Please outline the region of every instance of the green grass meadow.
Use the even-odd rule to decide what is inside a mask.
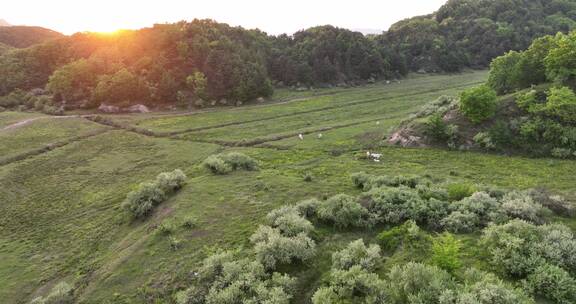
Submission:
[[[140,115],[109,115],[110,119],[166,135],[153,137],[101,125],[82,118],[38,120],[25,126],[0,132],[0,158],[28,151],[50,143],[69,140],[67,145],[0,166],[0,303],[26,303],[36,296],[44,294],[62,279],[74,285],[80,303],[169,303],[174,290],[185,286],[191,272],[205,256],[218,248],[249,247],[248,238],[271,209],[311,197],[324,197],[339,193],[358,194],[350,179],[350,174],[361,171],[381,175],[429,175],[439,179],[454,180],[519,189],[542,187],[575,200],[576,161],[540,159],[433,149],[408,149],[386,145],[384,140],[394,126],[423,105],[441,95],[457,95],[462,89],[479,84],[488,78],[485,70],[454,75],[416,76],[391,84],[378,83],[366,87],[292,93],[281,89],[271,103],[206,111],[192,114],[153,113]],[[151,217],[143,221],[132,221],[120,205],[127,193],[139,183],[153,179],[158,173],[181,168],[189,176],[183,189],[157,208]],[[312,262],[316,268],[296,267],[290,271],[301,279],[296,303],[306,302],[328,272],[331,252],[360,237],[371,241],[383,227],[369,231],[334,231],[327,227],[318,227],[320,255]],[[236,172],[223,176],[213,175],[199,165],[207,156],[225,151],[240,151],[260,161],[260,171]],[[427,259],[427,252],[383,253],[388,256],[382,268],[383,272],[397,261]],[[465,245],[465,263],[483,265],[483,261],[475,256],[477,235],[461,236]],[[176,226],[171,236],[182,241],[182,247],[175,251],[170,248],[169,237],[158,233],[156,227],[165,221]],[[1,113],[0,127],[9,125],[35,114]],[[383,153],[382,161],[378,164],[357,158],[367,150]],[[195,218],[198,224],[196,228],[186,229],[179,224],[188,218]],[[76,138],[94,131],[102,132],[82,139]],[[562,219],[575,229],[575,220]],[[306,174],[312,175],[312,181],[303,181]],[[304,133],[304,141],[296,137],[298,133]],[[257,143],[241,146],[256,139]]]

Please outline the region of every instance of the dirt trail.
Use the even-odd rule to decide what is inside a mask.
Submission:
[[[20,121],[17,122],[4,127],[0,129],[0,131],[5,131],[22,127],[31,123],[37,120],[44,119],[62,119],[73,118],[77,118],[84,117],[81,115],[69,115],[65,116],[44,116],[31,118]]]

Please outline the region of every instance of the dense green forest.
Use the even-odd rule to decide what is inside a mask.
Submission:
[[[398,69],[433,71],[458,71],[465,67],[479,68],[487,66],[493,58],[511,50],[522,50],[529,46],[533,39],[544,35],[570,31],[576,27],[576,1],[570,0],[450,0],[432,15],[416,17],[398,22],[379,38],[382,44],[393,49],[399,56],[400,61],[393,64]]]
[[[344,86],[401,77],[410,71],[453,72],[469,67],[474,68],[486,67],[493,58],[511,50],[524,50],[534,38],[547,34],[567,32],[575,27],[576,1],[568,0],[539,1],[505,0],[475,1],[451,0],[433,14],[401,21],[382,34],[369,36],[332,26],[320,26],[297,32],[293,35],[270,36],[258,30],[247,30],[208,20],[163,24],[135,31],[123,31],[113,34],[81,33],[56,39],[24,49],[10,50],[0,45],[0,94],[0,106],[5,108],[38,109],[53,113],[59,108],[93,108],[103,104],[125,107],[133,104],[195,106],[239,104],[270,96],[275,86],[289,86],[303,88],[339,85]],[[58,37],[57,33],[38,28],[0,27],[0,42],[10,46],[23,47],[48,38]],[[25,92],[41,87],[32,94]]]
[[[574,90],[576,86],[576,31],[568,34],[559,33],[536,39],[527,50],[521,52],[511,51],[493,60],[487,84],[461,92],[459,98],[441,98],[429,104],[404,124],[397,133],[393,142],[406,142],[407,134],[420,138],[427,144],[439,144],[461,149],[477,148],[489,151],[527,154],[533,156],[553,156],[559,158],[576,158],[576,94]]]

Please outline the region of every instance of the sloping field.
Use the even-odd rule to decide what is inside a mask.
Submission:
[[[383,175],[414,174],[513,188],[543,187],[575,199],[573,191],[576,163],[571,161],[525,158],[429,149],[407,149],[385,146],[383,140],[391,128],[421,105],[442,95],[454,95],[463,88],[474,85],[486,79],[485,71],[452,76],[417,76],[394,85],[381,84],[339,91],[334,94],[304,97],[288,102],[227,109],[189,115],[154,114],[108,118],[157,132],[156,136],[147,136],[126,129],[107,127],[80,118],[76,120],[54,120],[42,131],[54,129],[54,138],[60,138],[61,130],[77,124],[79,132],[106,129],[104,133],[81,139],[61,147],[0,166],[0,298],[6,303],[25,303],[63,280],[75,285],[79,303],[169,303],[174,291],[185,286],[198,262],[219,247],[230,248],[248,245],[247,240],[271,209],[306,198],[328,196],[339,193],[358,194],[350,181],[350,173],[362,171]],[[159,172],[181,168],[189,176],[185,186],[179,193],[163,204],[145,221],[131,221],[120,205],[127,193],[138,183],[153,179]],[[321,253],[313,262],[315,269],[294,269],[292,275],[302,278],[296,303],[305,302],[321,282],[330,266],[330,254],[351,240],[363,237],[368,241],[378,232],[329,232],[321,227],[319,233]],[[223,176],[212,175],[199,165],[210,154],[235,150],[251,156],[261,161],[260,171],[238,172]],[[367,149],[384,154],[382,162],[376,163],[357,159]],[[464,253],[472,256],[477,247],[475,236],[462,236],[467,245]],[[169,237],[157,232],[160,223],[172,223],[176,227]],[[179,225],[186,218],[196,218],[197,228],[187,230]],[[388,261],[408,260],[418,253],[399,252]],[[171,239],[181,240],[181,246],[177,251],[170,248]],[[25,149],[35,149],[34,145],[10,144]],[[312,175],[312,181],[304,182],[305,174]],[[26,136],[23,128],[13,136]],[[573,220],[564,221],[576,229]],[[298,133],[304,133],[304,141],[297,137]]]

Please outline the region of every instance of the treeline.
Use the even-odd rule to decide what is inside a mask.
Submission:
[[[576,0],[537,1],[517,0],[451,0],[433,15],[401,21],[381,35],[365,36],[359,33],[330,26],[314,27],[291,35],[270,36],[258,30],[247,30],[208,20],[163,24],[135,31],[123,31],[110,35],[91,33],[81,33],[53,40],[24,49],[8,50],[0,45],[0,96],[11,95],[0,100],[0,107],[43,107],[92,108],[104,104],[124,107],[135,104],[197,106],[224,104],[237,104],[271,96],[274,86],[311,87],[357,84],[388,78],[397,78],[416,70],[456,72],[466,67],[486,67],[491,59],[507,51],[527,48],[531,40],[543,34],[574,29],[576,13]],[[51,104],[38,104],[36,98],[39,94],[49,96]],[[27,96],[26,92],[38,88],[32,96]]]
[[[379,39],[382,44],[391,47],[400,58],[392,65],[399,70],[403,68],[414,71],[441,71],[454,72],[466,67],[478,68],[487,66],[493,58],[511,50],[522,50],[529,46],[534,38],[559,32],[567,32],[576,28],[576,1],[572,0],[450,0],[434,14],[403,20],[393,25],[388,32],[384,33]]]

